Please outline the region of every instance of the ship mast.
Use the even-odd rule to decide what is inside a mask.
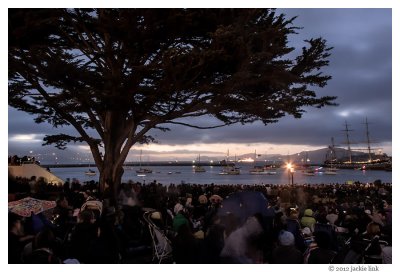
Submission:
[[[142,167],[142,150],[140,150],[140,170]]]
[[[349,161],[349,163],[352,163],[352,154],[350,144],[349,136],[349,132],[353,130],[349,130],[348,125],[346,120],[345,123],[345,130],[342,130],[346,132],[346,143],[348,147]]]
[[[366,118],[366,122],[364,123],[366,126],[366,130],[367,142],[368,152],[369,158],[369,162],[373,161],[372,160],[371,150],[370,143],[369,130],[367,116]]]
[[[330,152],[331,150],[331,155],[329,159],[332,161],[332,160],[336,160],[336,154],[334,141],[334,137],[331,137],[331,146],[329,146]]]

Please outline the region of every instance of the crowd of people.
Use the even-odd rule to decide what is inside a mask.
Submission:
[[[14,166],[16,165],[20,165],[24,163],[35,163],[39,164],[39,163],[34,156],[26,156],[20,157],[16,155],[13,155],[8,157],[8,165]]]
[[[146,184],[132,181],[122,184],[116,203],[107,199],[101,199],[95,182],[82,184],[78,182],[66,182],[56,193],[56,207],[52,210],[25,218],[9,213],[9,263],[126,263],[155,261],[152,257],[152,236],[142,214],[150,211],[158,216],[153,217],[154,223],[171,244],[172,256],[161,261],[173,263],[291,263],[297,264],[318,263],[391,263],[392,229],[392,212],[391,208],[392,186],[378,180],[373,183],[294,185],[254,185],[172,184],[165,186],[156,181]],[[218,213],[225,199],[234,193],[244,191],[258,191],[268,199],[265,213],[252,214],[244,222],[240,222],[234,212],[224,215]],[[46,199],[47,195],[37,190],[31,194]]]

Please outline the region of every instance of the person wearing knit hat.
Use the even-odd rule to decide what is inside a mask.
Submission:
[[[295,240],[294,235],[290,232],[282,230],[279,235],[278,240],[278,245],[273,251],[271,256],[270,263],[279,264],[298,264],[303,263],[303,256],[301,252],[294,246]]]
[[[333,224],[334,226],[339,217],[338,215],[338,211],[334,208],[330,208],[332,209],[329,209],[327,216],[326,214],[326,219],[329,223],[329,224],[333,226]]]
[[[295,242],[294,235],[290,232],[286,231],[282,231],[279,236],[278,240],[279,240],[280,245],[287,246],[295,245],[294,244],[294,240]]]
[[[174,214],[176,215],[185,208],[184,207],[181,203],[177,202],[179,203],[176,203],[173,210],[174,210]]]
[[[309,237],[312,236],[312,233],[309,227],[304,227],[306,228],[302,229],[302,232],[305,237]]]
[[[206,204],[208,201],[207,197],[204,195],[200,195],[198,199],[199,203],[202,204]]]

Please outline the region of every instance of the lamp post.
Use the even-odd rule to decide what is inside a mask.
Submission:
[[[288,180],[289,184],[293,185],[294,183],[294,168],[292,164],[290,163],[289,162],[286,166],[286,167],[288,171]]]
[[[292,167],[288,170],[290,171],[291,179],[291,184],[293,187],[294,183],[294,168]]]
[[[291,163],[287,163],[286,167],[288,172],[288,182],[290,186],[291,177],[290,170],[292,168],[292,164]]]

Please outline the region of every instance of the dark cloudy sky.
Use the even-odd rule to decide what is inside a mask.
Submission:
[[[174,127],[170,132],[153,134],[160,143],[144,147],[150,159],[171,158],[193,159],[198,153],[214,157],[223,157],[229,147],[231,154],[252,153],[256,148],[258,153],[292,153],[324,147],[330,143],[330,138],[334,137],[337,144],[344,144],[344,125],[345,119],[353,130],[350,135],[353,142],[358,142],[361,149],[366,140],[364,123],[367,116],[370,123],[370,134],[375,147],[382,147],[384,152],[391,154],[392,140],[392,27],[392,9],[277,9],[289,17],[298,16],[293,25],[303,27],[297,35],[290,35],[290,44],[299,49],[305,45],[303,40],[322,36],[333,47],[330,64],[323,72],[331,75],[332,79],[325,88],[318,90],[317,95],[332,95],[338,97],[339,106],[319,109],[307,108],[302,120],[286,117],[275,124],[265,126],[261,124],[239,125],[211,130],[199,130],[183,127]],[[26,154],[30,152],[37,154],[57,154],[63,158],[72,158],[88,152],[85,147],[72,147],[65,151],[41,146],[41,138],[53,130],[50,126],[43,124],[35,124],[32,117],[24,113],[8,108],[8,142],[9,154]],[[214,121],[203,117],[195,122],[208,124]],[[131,156],[136,156],[138,152],[134,150]]]

